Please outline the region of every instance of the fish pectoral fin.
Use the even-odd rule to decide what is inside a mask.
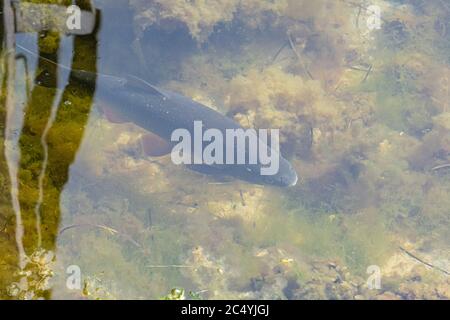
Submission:
[[[109,106],[101,105],[100,104],[100,108],[103,114],[108,121],[114,123],[118,124],[130,122],[129,120],[125,119],[119,115],[110,108],[107,107]]]
[[[160,157],[168,154],[171,152],[172,148],[171,144],[162,138],[155,134],[151,133],[147,133],[141,137],[141,141],[142,149],[145,155],[152,157]]]

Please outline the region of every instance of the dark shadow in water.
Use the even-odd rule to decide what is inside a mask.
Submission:
[[[51,290],[44,285],[48,277],[44,275],[47,265],[35,262],[49,252],[55,253],[60,216],[60,200],[62,191],[69,178],[69,168],[73,161],[80,146],[93,102],[96,79],[89,85],[80,82],[74,75],[74,70],[81,69],[96,73],[97,69],[97,34],[100,18],[97,10],[97,26],[92,34],[74,36],[72,66],[67,84],[62,93],[58,88],[58,73],[61,68],[47,60],[58,61],[58,52],[60,45],[60,36],[53,32],[40,31],[38,35],[39,56],[35,84],[24,108],[23,125],[19,140],[20,158],[17,171],[18,189],[18,199],[23,226],[23,235],[22,239],[24,254],[31,259],[24,268],[28,273],[25,277],[28,284],[27,294],[33,293],[33,298],[51,298]],[[1,185],[1,206],[6,207],[8,211],[2,210],[0,217],[0,233],[2,221],[7,221],[7,242],[4,247],[1,239],[2,252],[5,248],[12,248],[0,256],[0,262],[12,266],[8,271],[0,270],[0,298],[8,298],[6,286],[17,280],[15,274],[18,268],[18,251],[14,232],[16,223],[9,196],[11,186],[6,179],[8,175],[7,164],[4,158],[4,143],[2,143],[0,163]],[[6,111],[2,108],[0,115],[1,137],[4,142]],[[91,10],[88,0],[75,1],[82,9]],[[39,85],[45,76],[45,86]],[[24,292],[19,292],[17,297],[21,298]],[[2,90],[7,84],[2,83]]]
[[[182,63],[195,52],[199,52],[196,42],[191,36],[187,28],[173,23],[176,27],[170,28],[166,28],[158,26],[152,26],[148,28],[143,32],[142,39],[139,46],[139,50],[135,50],[136,57],[139,59],[139,66],[143,65],[145,68],[145,72],[141,72],[140,76],[151,83],[158,83],[182,77]]]

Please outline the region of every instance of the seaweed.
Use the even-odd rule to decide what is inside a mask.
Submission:
[[[410,258],[400,247],[432,265],[448,271],[442,248],[448,247],[450,194],[450,130],[448,98],[449,56],[449,10],[442,1],[430,2],[411,0],[392,1],[384,7],[382,30],[364,30],[364,2],[279,0],[275,1],[153,1],[131,0],[121,3],[100,2],[104,10],[122,11],[120,17],[127,19],[125,47],[113,42],[106,45],[106,70],[119,75],[131,65],[147,79],[187,95],[228,115],[245,127],[281,129],[281,149],[302,176],[298,186],[285,190],[247,184],[237,181],[218,181],[172,165],[169,157],[145,158],[139,139],[146,133],[131,124],[110,124],[95,110],[91,110],[92,96],[74,81],[62,101],[54,124],[48,132],[49,168],[44,178],[45,201],[40,210],[45,213],[42,249],[35,245],[39,235],[30,231],[35,224],[33,214],[39,195],[39,178],[45,153],[40,140],[47,124],[56,90],[39,87],[32,92],[20,140],[20,205],[27,217],[25,242],[28,256],[33,257],[26,270],[17,270],[17,254],[14,241],[14,215],[9,196],[10,182],[2,149],[0,161],[1,215],[0,295],[14,298],[63,297],[78,299],[153,298],[174,299],[280,299],[373,299],[448,298],[448,282],[439,271]],[[40,53],[55,60],[60,35],[45,31],[39,39]],[[83,287],[71,292],[65,287],[66,267],[75,264],[81,267]],[[378,265],[383,271],[383,290],[367,289],[367,266]],[[95,68],[87,62],[93,45],[83,41],[77,49],[76,68]],[[4,133],[5,110],[0,108],[0,127]],[[39,69],[55,72],[50,65],[40,61]],[[28,278],[29,288],[20,283],[19,278]],[[3,103],[5,93],[3,85],[0,97]],[[122,58],[124,63],[110,63]]]

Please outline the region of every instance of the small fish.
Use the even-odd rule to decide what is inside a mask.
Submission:
[[[173,147],[176,143],[171,141],[171,135],[175,129],[185,129],[194,135],[194,121],[202,121],[203,129],[217,129],[225,136],[225,130],[230,129],[243,129],[239,124],[222,114],[206,106],[180,94],[154,86],[141,79],[133,76],[121,77],[93,73],[81,70],[72,70],[72,75],[88,85],[93,85],[96,78],[96,93],[99,99],[106,102],[114,117],[113,122],[131,122],[146,130],[155,134]],[[214,164],[210,165],[200,164],[189,165],[188,168],[205,174],[231,176],[251,183],[271,185],[286,187],[296,185],[298,179],[296,171],[288,161],[278,153],[279,159],[279,171],[273,175],[261,175],[261,170],[263,166],[259,161],[255,164]],[[247,142],[245,153],[249,153]],[[270,151],[274,152],[270,147],[266,146]],[[47,82],[40,80],[43,85]]]

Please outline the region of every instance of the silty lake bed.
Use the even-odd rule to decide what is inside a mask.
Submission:
[[[72,1],[23,1],[19,3],[3,0],[1,13],[0,170],[0,299],[450,299],[450,3],[446,1],[397,0],[393,1],[220,0],[210,1],[158,0],[76,1],[83,14],[83,32],[68,35],[65,9]],[[155,86],[175,92],[210,107],[246,128],[280,129],[280,150],[300,177],[295,186],[287,187],[251,183],[231,177],[203,174],[172,163],[170,156],[148,156],[148,148],[158,148],[157,142],[143,143],[148,132],[131,121],[114,121],[105,111],[113,107],[100,76],[88,84],[77,80],[76,69],[120,77],[138,77]]]

